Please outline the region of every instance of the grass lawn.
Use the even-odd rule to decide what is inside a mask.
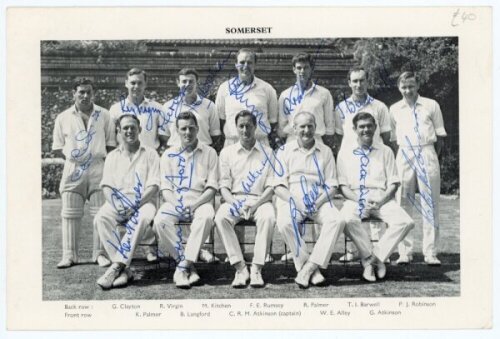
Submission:
[[[423,263],[423,256],[418,253],[421,249],[422,227],[421,217],[416,215],[415,241],[416,251],[414,264],[407,266],[397,266],[394,262],[398,255],[394,253],[391,258],[393,262],[388,267],[387,277],[382,281],[374,283],[367,283],[361,280],[362,269],[359,263],[341,264],[336,260],[344,253],[344,238],[338,239],[332,263],[323,273],[327,279],[326,286],[300,290],[293,281],[296,274],[293,265],[283,263],[279,259],[284,252],[283,242],[276,228],[273,243],[273,255],[275,262],[264,267],[263,276],[267,284],[263,289],[246,288],[237,290],[229,287],[235,272],[228,263],[208,264],[198,264],[198,271],[203,281],[203,285],[186,290],[177,289],[172,281],[173,271],[166,260],[157,265],[148,264],[143,257],[143,252],[139,250],[132,264],[132,269],[135,275],[135,281],[125,288],[102,291],[95,283],[97,279],[106,270],[91,263],[92,234],[91,221],[86,207],[82,230],[80,234],[80,264],[67,269],[57,269],[56,265],[61,258],[61,200],[43,200],[43,300],[98,300],[203,299],[278,298],[327,298],[368,297],[415,297],[460,296],[460,247],[459,210],[460,200],[442,197],[440,202],[441,214],[441,251],[440,258],[443,264],[439,267],[430,267]],[[224,251],[221,243],[216,233],[215,242],[215,250],[218,257],[224,258]],[[251,257],[252,246],[245,246],[246,253]],[[247,228],[246,237],[252,237],[253,229]]]

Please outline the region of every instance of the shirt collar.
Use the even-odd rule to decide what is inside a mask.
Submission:
[[[72,107],[72,112],[73,114],[77,114],[77,116],[80,112],[76,106],[76,105],[75,103]],[[97,107],[93,102],[92,107],[92,113],[89,115],[91,115],[96,111],[96,107]]]
[[[120,143],[119,147],[116,148],[117,151],[121,153],[124,151],[124,144],[122,143]],[[140,143],[138,150],[138,152],[143,151],[141,150],[145,150],[145,149],[144,145]]]
[[[317,82],[312,80],[311,81],[312,84],[311,87],[304,91],[303,90],[302,96],[309,95],[307,94],[312,95],[316,89],[317,85]],[[296,91],[299,92],[299,88],[300,88],[297,82],[292,87],[292,91]]]
[[[374,98],[369,95],[369,93],[367,93],[367,96],[364,102],[359,108],[366,106],[375,100],[374,99]],[[354,101],[352,94],[346,101],[348,100],[354,103],[355,103],[355,99]]]
[[[183,97],[182,104],[188,107],[194,107],[198,106],[202,104],[203,99],[198,93],[194,102],[190,104],[187,104]]]
[[[370,146],[369,150],[372,151],[379,148],[379,147],[375,141],[373,141],[371,146]],[[353,151],[362,147],[356,142],[355,146],[353,147]]]
[[[252,89],[258,85],[260,81],[261,80],[254,75],[253,80],[251,83],[244,86],[245,88]],[[231,80],[229,81],[235,82],[237,81],[239,86],[241,86],[242,82],[240,82],[239,77],[240,76],[236,76]]]
[[[147,98],[144,95],[143,101],[137,106],[145,106],[149,105],[149,104],[151,100]],[[136,106],[131,100],[130,102],[130,98],[128,95],[127,97],[127,104],[134,106]]]
[[[259,151],[259,148],[257,146],[257,140],[250,151],[246,150],[243,146],[240,141],[238,141],[237,145],[237,151],[238,153],[242,151],[244,151],[250,153],[255,150],[258,151]]]
[[[421,97],[422,96],[418,95],[416,100],[415,102],[415,106],[419,105],[423,105],[421,98]],[[412,108],[408,105],[407,101],[404,98],[400,101],[402,102],[401,107],[408,107]]]
[[[198,142],[196,148],[189,154],[193,154],[197,151],[198,151],[202,152],[205,149],[205,145],[203,143],[202,144],[198,138]],[[179,152],[183,150],[181,145],[179,144],[177,145],[172,147],[166,150],[171,150],[175,152]]]
[[[294,141],[290,143],[290,148],[291,146],[292,151],[296,151],[302,149],[299,144],[298,141],[299,140],[294,140]],[[306,150],[304,149],[307,153],[311,152],[314,150],[321,151],[320,146],[319,148],[318,143],[316,139],[314,145],[310,150]]]

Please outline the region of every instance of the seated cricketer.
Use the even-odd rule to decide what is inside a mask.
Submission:
[[[180,139],[180,144],[172,146],[165,151],[160,160],[160,175],[161,191],[164,201],[154,220],[154,230],[159,240],[159,247],[166,250],[175,260],[177,264],[173,279],[178,288],[188,288],[199,283],[200,278],[193,264],[197,260],[201,247],[209,235],[214,225],[213,221],[215,214],[213,203],[218,186],[218,158],[215,150],[209,146],[198,141],[197,135],[199,127],[196,117],[192,112],[186,111],[178,114],[176,121],[176,129]],[[191,221],[190,233],[184,249],[184,237],[181,226],[175,225],[179,221]]]
[[[159,184],[159,157],[155,149],[142,145],[138,138],[141,131],[140,121],[137,116],[124,114],[119,117],[117,121],[119,133],[122,141],[119,147],[109,153],[105,161],[103,177],[101,183],[106,202],[99,211],[94,220],[94,226],[98,231],[101,240],[112,264],[104,274],[97,280],[97,284],[104,289],[123,286],[134,278],[129,268],[135,250],[154,217]],[[127,231],[121,237],[116,227],[120,223]]]
[[[353,117],[353,128],[357,136],[357,144],[347,151],[339,153],[338,164],[338,176],[340,188],[346,200],[341,211],[346,223],[345,232],[353,241],[360,252],[364,269],[363,278],[368,281],[376,281],[374,270],[375,268],[378,279],[385,278],[386,270],[384,262],[390,255],[397,245],[407,234],[414,227],[414,223],[410,216],[398,205],[394,199],[396,191],[400,183],[396,168],[394,154],[389,147],[381,143],[373,143],[373,139],[376,128],[376,123],[374,118],[370,113],[360,112]],[[367,232],[361,225],[361,220],[372,216],[380,219],[388,224],[388,228],[372,250],[370,237]]]
[[[272,158],[272,149],[256,140],[255,133],[257,126],[257,119],[250,111],[242,110],[235,117],[236,126],[239,136],[239,142],[226,147],[221,151],[219,164],[220,174],[219,186],[222,197],[225,201],[220,207],[215,218],[217,229],[226,250],[230,264],[236,268],[236,273],[232,286],[236,288],[245,287],[249,278],[251,287],[263,287],[264,283],[261,273],[272,239],[275,221],[275,212],[271,200],[273,193],[272,185],[274,162]],[[234,229],[235,224],[244,219],[253,219],[256,223],[256,231],[254,253],[250,274],[247,269],[240,245]]]
[[[295,282],[302,288],[307,288],[310,282],[314,285],[318,285],[326,281],[319,271],[319,267],[326,268],[333,252],[334,246],[339,236],[343,231],[345,224],[333,202],[337,182],[335,170],[335,162],[331,148],[315,141],[316,124],[314,115],[308,112],[302,111],[294,115],[293,126],[296,140],[286,144],[284,150],[277,153],[277,159],[282,165],[285,170],[281,173],[276,173],[274,186],[277,197],[277,225],[287,245],[292,251],[295,267],[298,272]],[[305,222],[307,218],[322,225],[322,230],[310,256],[303,237],[305,233]]]

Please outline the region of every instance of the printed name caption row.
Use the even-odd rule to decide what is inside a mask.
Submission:
[[[438,306],[436,302],[413,301],[404,299],[389,302],[379,301],[367,302],[358,300],[337,302],[333,303],[317,301],[307,301],[292,305],[254,300],[246,304],[237,306],[228,302],[202,302],[197,305],[189,307],[182,303],[160,303],[151,305],[147,304],[127,303],[113,303],[105,306],[101,311],[109,312],[111,310],[121,315],[126,314],[136,318],[170,318],[174,317],[189,318],[232,317],[238,318],[243,317],[297,317],[318,315],[324,317],[346,317],[362,315],[379,316],[401,316],[421,311],[425,312]],[[92,305],[80,304],[64,304],[64,318],[71,319],[91,319],[96,311]]]

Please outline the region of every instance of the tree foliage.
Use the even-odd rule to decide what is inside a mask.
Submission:
[[[370,87],[379,90],[396,87],[397,78],[404,71],[413,71],[419,75],[422,94],[427,93],[439,102],[445,102],[454,94],[458,100],[458,38],[373,38],[371,39],[359,39],[354,45],[353,55],[356,61],[366,69],[370,75]]]

